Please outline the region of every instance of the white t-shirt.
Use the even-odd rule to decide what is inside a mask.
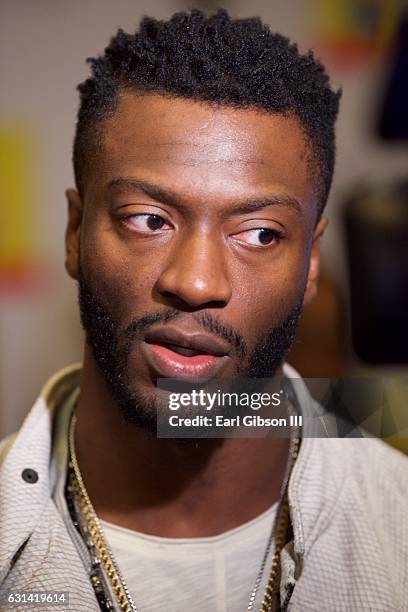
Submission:
[[[107,539],[138,609],[142,612],[153,612],[166,610],[166,612],[244,612],[247,608],[250,596],[260,567],[276,512],[276,505],[251,521],[217,536],[202,538],[183,539],[158,537],[137,532],[101,521]],[[265,568],[254,610],[259,610],[270,567],[270,562]]]
[[[249,522],[217,536],[201,538],[166,538],[144,534],[102,520],[101,524],[107,541],[139,612],[243,612],[247,609],[249,601],[265,552],[276,514],[277,503]],[[68,447],[68,425],[71,411],[78,395],[77,390],[59,411],[55,421],[55,441],[51,466],[53,478],[53,496],[57,506],[66,515],[67,509],[64,492],[67,469]],[[274,546],[272,542],[253,608],[259,610],[269,575]]]

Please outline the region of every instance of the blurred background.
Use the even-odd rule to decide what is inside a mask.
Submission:
[[[88,76],[85,59],[102,51],[119,26],[133,32],[143,14],[167,19],[174,11],[196,7],[211,10],[224,5],[234,17],[261,16],[271,27],[297,41],[302,51],[312,48],[327,67],[334,86],[344,88],[337,130],[338,154],[333,186],[326,213],[331,222],[323,243],[323,271],[318,299],[304,314],[297,342],[288,360],[306,377],[391,377],[391,410],[400,435],[391,442],[408,451],[407,395],[408,376],[408,4],[401,0],[255,0],[195,1],[72,0],[68,3],[47,0],[0,0],[0,387],[0,438],[18,428],[47,378],[59,368],[81,359],[83,341],[79,323],[76,285],[66,276],[63,265],[66,210],[64,190],[74,184],[71,163],[71,152],[78,101],[76,85]]]

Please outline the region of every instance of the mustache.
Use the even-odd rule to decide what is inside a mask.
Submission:
[[[198,313],[193,315],[193,319],[205,330],[219,337],[229,343],[234,349],[239,358],[243,359],[247,356],[248,352],[247,346],[243,337],[235,330],[230,326],[222,323],[207,313]],[[154,313],[147,313],[143,316],[132,321],[126,328],[124,332],[125,341],[130,342],[141,333],[145,331],[155,323],[163,322],[164,323],[175,319],[182,313],[172,308],[168,308],[162,311]]]

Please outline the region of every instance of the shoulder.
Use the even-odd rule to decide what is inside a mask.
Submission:
[[[405,517],[408,500],[408,457],[376,438],[305,438],[302,442],[300,452],[289,485],[289,495],[293,513],[294,524],[302,535],[300,548],[303,549],[330,525],[347,532],[355,525],[374,524],[385,531],[394,531],[398,527],[408,535],[408,524]]]
[[[326,440],[326,453],[334,454],[337,461],[343,463],[348,469],[348,475],[357,481],[362,486],[379,488],[383,491],[389,487],[403,493],[408,499],[408,457],[380,439],[372,437],[373,438],[357,438],[330,440]]]
[[[55,412],[63,399],[72,392],[72,390],[78,387],[80,375],[80,364],[74,364],[59,371],[50,378],[43,387],[37,399],[34,404],[28,412],[19,430],[9,435],[0,442],[0,468],[3,467],[7,457],[10,455],[15,458],[16,453],[28,455],[28,448],[32,445],[36,448],[49,445],[49,439],[51,435],[52,423]]]
[[[362,610],[403,610],[402,603],[408,599],[408,523],[405,518],[408,501],[408,458],[382,441],[374,438],[304,438],[289,486],[289,498],[294,537],[294,553],[301,562],[298,568],[300,579],[293,598],[295,609],[306,609],[306,603],[314,600],[318,588],[322,600],[319,609],[334,609],[340,600],[344,602],[344,609],[354,609],[353,605]]]
[[[352,452],[350,459],[350,467],[356,487],[374,514],[381,515],[384,520],[388,519],[398,521],[404,517],[408,503],[408,457],[380,439],[353,439]]]
[[[382,440],[373,438],[324,438],[306,439],[301,443],[305,445],[305,456],[304,469],[322,485],[335,481],[338,492],[340,486],[349,492],[354,491],[360,496],[364,493],[378,496],[380,502],[389,494],[395,498],[401,497],[408,503],[408,457],[400,451],[393,448]]]
[[[64,399],[76,389],[79,373],[78,368],[67,368],[53,377],[45,386],[18,431],[0,442],[0,489],[3,493],[0,497],[0,563],[0,582],[9,571],[14,558],[18,553],[22,543],[29,539],[43,519],[46,506],[50,501],[52,486],[51,460],[53,451],[55,415],[59,410]],[[28,469],[35,478],[26,478]]]

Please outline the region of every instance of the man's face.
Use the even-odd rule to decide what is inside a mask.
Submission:
[[[301,305],[313,292],[318,269],[318,239],[324,228],[324,220],[315,228],[317,209],[317,179],[312,174],[311,153],[298,119],[248,110],[235,110],[182,99],[125,92],[114,115],[103,123],[103,146],[90,164],[82,202],[74,191],[69,191],[70,215],[67,236],[67,269],[80,283],[81,314],[90,347],[114,397],[132,420],[130,413],[143,403],[146,410],[153,410],[156,379],[161,377],[195,379],[230,378],[238,375],[271,376],[277,372],[292,341]]]

